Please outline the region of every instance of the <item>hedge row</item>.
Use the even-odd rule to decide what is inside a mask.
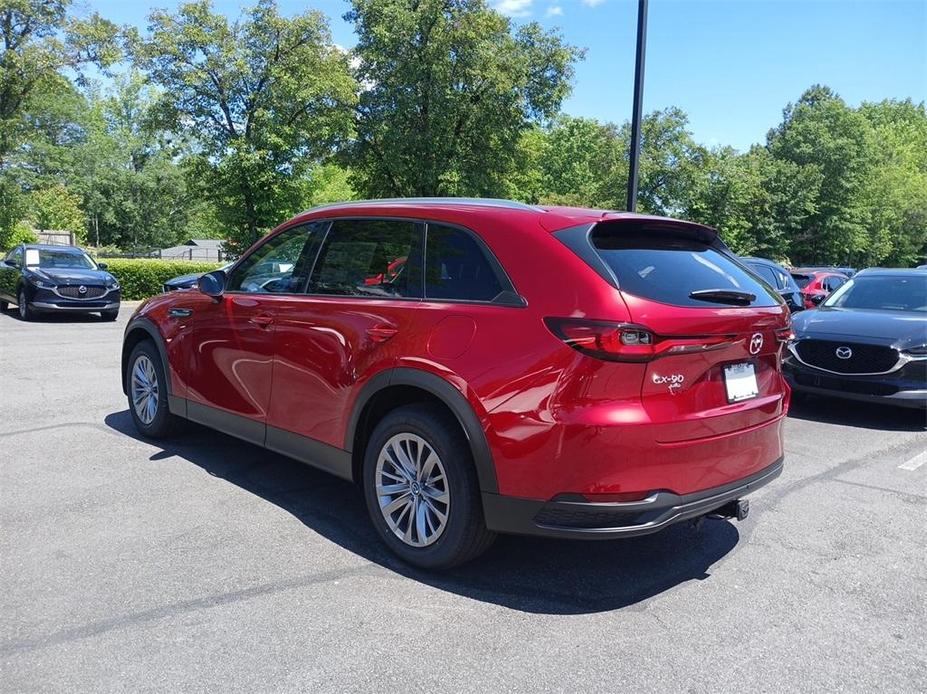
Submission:
[[[126,300],[144,299],[162,292],[162,285],[166,280],[185,274],[208,272],[220,267],[222,263],[187,261],[169,261],[154,259],[118,259],[100,258],[99,262],[105,263],[109,272],[116,278],[121,286],[122,298]]]

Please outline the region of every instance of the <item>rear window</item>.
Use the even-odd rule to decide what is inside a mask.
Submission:
[[[721,293],[752,294],[755,298],[748,304],[754,306],[774,306],[780,302],[745,269],[719,250],[684,234],[657,230],[633,231],[609,230],[600,231],[598,227],[592,234],[592,241],[598,253],[615,275],[622,291],[639,297],[677,306],[716,308],[729,302],[716,298],[709,300],[696,298],[693,293],[702,292],[705,297],[712,289]]]
[[[812,281],[812,277],[808,275],[796,274],[793,273],[792,276],[796,283],[799,288],[803,289],[809,285]]]
[[[748,263],[748,266],[757,274],[774,288],[781,288],[784,286],[774,270],[768,266],[756,263]]]

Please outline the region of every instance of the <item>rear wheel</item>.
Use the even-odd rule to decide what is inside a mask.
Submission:
[[[164,368],[157,350],[152,342],[145,340],[135,346],[128,360],[126,378],[129,408],[134,423],[138,431],[146,437],[155,438],[164,438],[177,433],[183,423],[182,419],[170,413],[168,405],[168,391]]]
[[[21,319],[25,321],[29,321],[35,319],[35,311],[29,307],[26,297],[24,289],[20,289],[18,296],[18,312]]]
[[[368,443],[364,457],[363,485],[369,513],[376,530],[392,551],[410,564],[429,569],[448,568],[469,561],[485,551],[491,545],[495,535],[485,527],[478,483],[468,444],[454,418],[422,405],[411,405],[392,410],[376,427]]]

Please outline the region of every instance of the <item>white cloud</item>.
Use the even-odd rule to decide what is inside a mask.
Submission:
[[[505,15],[512,17],[522,17],[531,15],[533,0],[498,0],[494,5],[496,10]]]
[[[603,3],[605,1],[603,0],[582,0],[583,4],[589,7],[595,7]]]
[[[546,17],[563,16],[563,9],[560,5],[555,5],[548,8],[546,12]]]

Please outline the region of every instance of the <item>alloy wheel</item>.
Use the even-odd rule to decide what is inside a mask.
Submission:
[[[143,424],[148,425],[153,421],[156,415],[159,401],[159,391],[156,371],[152,360],[144,354],[140,354],[136,359],[132,370],[131,387],[132,402],[137,416]]]
[[[381,513],[391,531],[406,544],[413,547],[425,547],[437,541],[446,528],[450,503],[450,494],[444,465],[434,448],[423,438],[411,433],[401,433],[391,437],[380,450],[376,466],[376,491]]]

